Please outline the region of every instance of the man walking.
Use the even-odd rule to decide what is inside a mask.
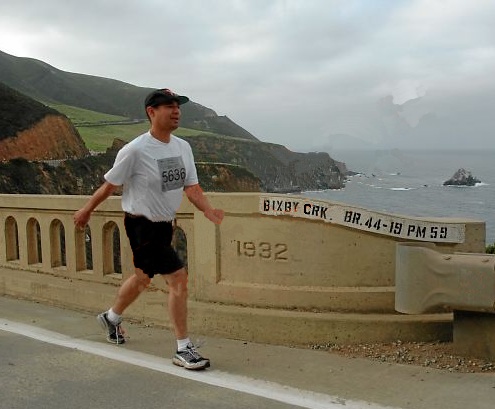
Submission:
[[[134,139],[118,152],[113,167],[104,175],[105,181],[82,208],[74,214],[74,222],[77,228],[83,228],[87,224],[94,209],[112,194],[118,186],[123,186],[122,205],[125,215],[124,223],[133,253],[135,272],[122,284],[112,308],[98,315],[97,319],[107,332],[107,341],[120,345],[126,341],[121,326],[123,312],[142,292],[150,283],[155,274],[163,275],[169,287],[168,304],[169,315],[177,340],[177,350],[172,360],[174,364],[190,369],[203,369],[210,366],[210,361],[200,355],[188,337],[187,326],[187,273],[182,262],[171,245],[173,222],[184,192],[193,205],[203,212],[204,216],[216,224],[220,224],[224,216],[223,210],[214,208],[210,205],[199,184],[191,146],[171,133],[178,128],[181,112],[179,106],[189,101],[187,97],[176,94],[168,89],[160,89],[152,92],[145,98],[145,109],[151,124],[150,130]]]

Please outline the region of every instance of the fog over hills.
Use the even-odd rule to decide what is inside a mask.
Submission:
[[[316,143],[308,148],[331,153],[341,150],[361,149],[365,150],[382,149],[435,149],[439,150],[470,149],[495,149],[491,136],[495,133],[495,116],[490,113],[490,108],[495,102],[495,96],[491,96],[487,89],[486,93],[478,97],[466,96],[461,103],[449,103],[440,96],[428,94],[411,99],[401,104],[395,103],[392,96],[383,98],[365,108],[361,108],[352,120],[348,120],[346,125],[347,133],[331,133],[320,143]]]

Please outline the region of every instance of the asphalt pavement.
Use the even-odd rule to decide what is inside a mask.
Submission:
[[[422,367],[376,362],[358,358],[346,358],[324,351],[260,344],[191,334],[191,338],[201,345],[200,352],[211,359],[212,367],[203,371],[189,371],[175,366],[170,362],[176,345],[171,331],[154,325],[150,322],[125,322],[129,342],[120,346],[108,344],[95,318],[97,311],[89,313],[3,296],[0,301],[0,409],[79,408],[109,409],[114,408],[199,408],[203,409],[254,408],[374,409],[393,408],[436,409],[486,409],[495,407],[495,373],[477,374],[455,373]]]

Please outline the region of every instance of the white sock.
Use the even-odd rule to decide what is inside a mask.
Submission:
[[[178,339],[177,342],[178,351],[181,351],[186,349],[188,344],[191,342],[189,338],[184,338],[186,339]]]
[[[107,317],[109,321],[116,325],[121,321],[121,315],[118,314],[113,311],[113,309],[109,309],[107,313]]]

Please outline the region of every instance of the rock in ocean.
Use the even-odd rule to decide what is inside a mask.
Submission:
[[[459,186],[475,186],[476,183],[480,183],[481,181],[472,175],[470,171],[465,170],[464,168],[459,168],[454,174],[451,178],[443,183],[444,186],[450,185]]]

